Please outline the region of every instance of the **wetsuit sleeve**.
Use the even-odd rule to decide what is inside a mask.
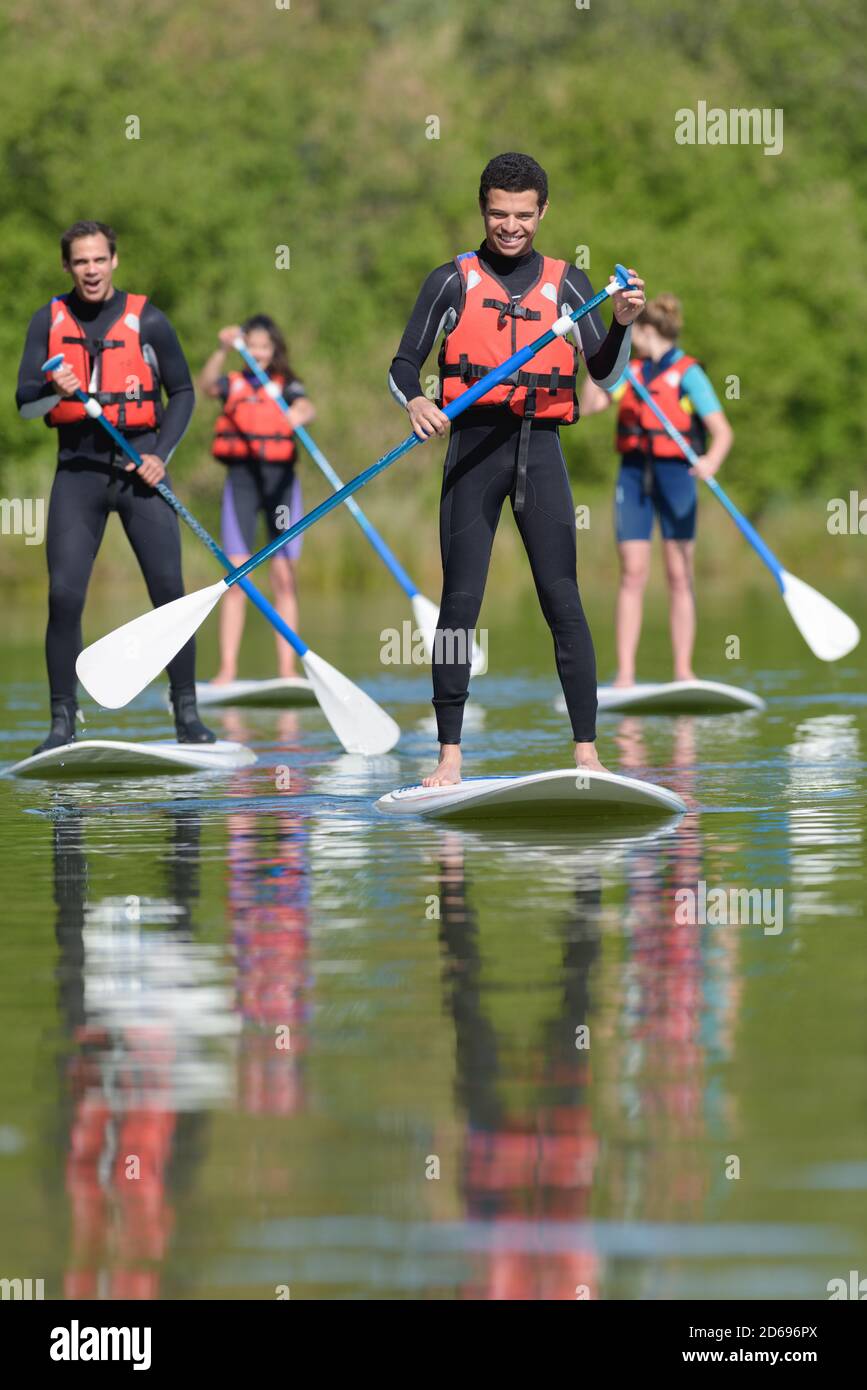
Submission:
[[[229,379],[228,375],[222,375],[217,379],[216,386],[217,398],[225,403],[228,398],[229,390]]]
[[[687,369],[683,376],[681,385],[683,393],[688,397],[696,414],[703,418],[712,413],[721,411],[722,407],[711,383],[703,369],[700,365],[694,364]]]
[[[433,271],[425,280],[390,368],[388,381],[391,394],[400,406],[405,406],[408,400],[423,394],[420,377],[421,370],[441,332],[450,328],[456,319],[460,303],[460,274],[452,261]]]
[[[296,401],[306,397],[306,392],[302,383],[296,379],[284,384],[283,397],[287,404],[291,405]]]
[[[158,373],[167,401],[153,452],[167,463],[185,433],[194,409],[195,395],[188,365],[175,332],[165,315],[151,304],[146,304],[142,315],[141,328],[141,344],[150,348],[156,359]]]
[[[59,401],[59,397],[40,369],[46,358],[50,324],[50,305],[44,305],[32,318],[28,328],[19,369],[16,396],[16,402],[20,415],[26,419],[43,417]]]
[[[628,363],[631,349],[631,327],[622,325],[614,318],[607,334],[598,309],[594,309],[575,325],[575,336],[591,377],[597,384],[605,389],[612,387],[622,375]],[[563,308],[565,312],[572,312],[593,297],[593,288],[584,271],[570,266],[563,288],[564,298]]]

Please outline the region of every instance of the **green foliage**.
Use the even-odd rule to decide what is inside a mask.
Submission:
[[[861,324],[867,305],[864,242],[864,10],[843,0],[775,0],[758,10],[746,0],[644,0],[640,6],[574,8],[569,0],[487,3],[321,0],[280,9],[264,0],[217,6],[198,0],[98,0],[73,10],[7,7],[0,49],[0,276],[5,304],[0,333],[8,386],[0,402],[0,487],[49,477],[54,438],[41,426],[18,419],[12,397],[20,345],[29,315],[66,283],[58,268],[57,235],[73,218],[89,215],[113,222],[121,236],[119,285],[145,291],[174,321],[195,372],[213,348],[217,328],[261,307],[285,323],[298,367],[319,409],[315,435],[347,477],[399,439],[406,426],[385,392],[386,369],[420,282],[431,267],[479,241],[476,185],[483,162],[503,148],[528,149],[549,169],[553,199],[539,244],[568,259],[589,244],[591,278],[600,285],[617,258],[639,266],[652,293],[673,289],[686,305],[685,347],[703,361],[720,392],[730,374],[740,379],[740,398],[726,403],[738,440],[724,474],[739,502],[755,513],[773,499],[804,493],[839,496],[864,480],[865,422],[861,403],[867,364]],[[777,158],[754,146],[682,146],[674,143],[675,111],[702,101],[718,107],[782,107],[785,144]],[[575,482],[610,482],[614,465],[610,414],[563,435]],[[215,496],[222,476],[207,460],[213,410],[203,402],[173,470],[185,494]],[[435,496],[436,453],[429,447],[424,465],[385,476],[377,488]],[[290,246],[291,270],[275,269],[276,247]],[[125,138],[127,116],[140,117],[141,139]],[[436,114],[441,139],[426,139],[426,117]]]

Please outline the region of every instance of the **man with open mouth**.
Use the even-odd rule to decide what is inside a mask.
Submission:
[[[184,595],[178,519],[154,487],[167,477],[166,465],[188,426],[196,398],[184,354],[169,320],[143,296],[114,288],[113,277],[118,264],[115,232],[104,223],[89,220],[77,222],[61,236],[62,265],[72,281],[72,290],[39,309],[30,321],[18,376],[17,405],[23,418],[43,418],[58,434],[58,464],[52,489],[46,533],[49,591],[46,655],[51,695],[51,729],[36,753],[74,741],[77,706],[76,660],[82,648],[81,620],[91,573],[110,512],[117,512],[136,557],[155,608]],[[215,742],[215,735],[199,720],[195,688],[195,645],[191,639],[167,666],[176,730],[180,742]],[[91,393],[102,404],[106,419],[134,443],[144,461],[138,471],[75,396],[78,389]],[[46,378],[41,364],[61,352],[64,364]]]

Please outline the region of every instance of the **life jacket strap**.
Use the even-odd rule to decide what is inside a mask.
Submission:
[[[517,304],[511,301],[508,302],[487,298],[482,301],[482,307],[498,309],[498,327],[502,328],[507,317],[532,321],[537,321],[541,319],[541,312],[533,310],[522,304]]]
[[[117,348],[125,346],[124,340],[114,340],[97,337],[78,336],[63,336],[62,343],[70,343],[83,344],[91,357],[109,348]]]
[[[443,364],[441,371],[443,378],[450,377],[458,377],[467,385],[473,378],[480,378],[494,369],[487,365],[470,363],[466,354],[460,354],[458,364]]]
[[[552,395],[559,391],[567,390],[574,393],[576,378],[574,374],[562,374],[557,366],[549,373],[539,374],[520,371],[516,374],[516,385],[530,387],[545,387]]]
[[[89,394],[102,405],[106,405],[118,403],[139,403],[145,401],[157,401],[161,399],[160,392],[156,390],[145,391],[137,390],[131,397],[124,392],[114,392],[96,391]]]
[[[574,391],[576,378],[574,374],[563,374],[557,366],[550,373],[538,374],[526,372],[522,370],[507,377],[502,384],[517,386],[537,385],[546,388],[553,396],[557,391],[568,390]],[[444,364],[441,370],[442,378],[458,377],[465,383],[474,378],[479,379],[494,369],[490,365],[469,363],[465,354],[461,354],[459,364]]]
[[[618,424],[617,429],[617,434],[619,438],[629,437],[633,435],[650,436],[667,436],[667,432],[663,428],[651,427],[645,427],[637,423],[633,425],[625,425]]]
[[[229,430],[221,429],[216,436],[216,440],[224,440],[228,439],[261,442],[279,441],[294,445],[292,436],[284,434],[266,434],[250,433],[237,430]]]
[[[536,413],[536,399],[537,385],[540,379],[539,374],[527,373],[518,373],[527,379],[521,384],[527,387],[523,416],[518,439],[516,463],[515,497],[513,509],[516,516],[523,511],[526,497],[527,473],[532,424]]]

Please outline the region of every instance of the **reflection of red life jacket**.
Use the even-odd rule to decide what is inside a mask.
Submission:
[[[493,1239],[487,1253],[477,1259],[473,1280],[461,1288],[461,1297],[476,1300],[573,1300],[578,1296],[598,1297],[601,1268],[597,1252],[578,1238],[577,1248],[565,1250],[557,1240],[558,1228],[567,1233],[567,1223],[584,1220],[589,1212],[599,1144],[588,1105],[562,1107],[533,1117],[542,1129],[469,1130],[462,1175],[468,1213],[488,1223]],[[538,1249],[527,1248],[533,1243],[520,1235],[520,1222],[528,1233],[539,1223]],[[544,1227],[554,1236],[551,1246],[546,1245]]]
[[[68,305],[68,296],[59,296],[52,301],[48,346],[48,357],[61,353],[82,384],[103,406],[106,420],[125,431],[153,430],[158,426],[161,412],[159,388],[155,373],[143,355],[140,337],[141,314],[147,301],[147,296],[127,293],[119,316],[103,339],[88,336],[87,328],[76,320]],[[79,422],[86,418],[85,406],[76,399],[64,399],[47,414],[46,421],[53,427]]]
[[[646,384],[642,372],[644,359],[630,361],[630,370],[643,385],[670,422],[688,441],[697,454],[704,454],[706,435],[701,419],[695,412],[684,407],[682,381],[686,371],[698,361],[685,354]],[[637,394],[628,381],[619,404],[615,447],[622,453],[637,451],[659,458],[674,458],[683,460],[684,456],[678,445],[670,438],[651,409]]]
[[[444,405],[454,401],[466,388],[552,327],[561,316],[562,291],[569,264],[543,256],[539,278],[518,301],[513,300],[507,287],[479,259],[474,251],[455,258],[461,278],[461,304],[455,326],[447,335],[440,351],[440,399]],[[507,382],[493,389],[478,403],[483,406],[507,405],[518,416],[571,423],[579,417],[575,392],[577,351],[573,341],[558,336]]]
[[[211,453],[221,462],[249,459],[271,462],[290,463],[296,454],[292,427],[281,408],[264,387],[241,372],[230,372],[228,379],[228,395],[221,414],[216,423]],[[270,384],[282,391],[285,379],[275,375]]]
[[[574,1107],[563,1112],[568,1127],[559,1132],[503,1131],[470,1130],[467,1141],[464,1179],[467,1190],[474,1195],[497,1192],[513,1199],[513,1207],[519,1207],[526,1193],[541,1189],[564,1189],[577,1196],[578,1190],[591,1188],[599,1150],[599,1139],[590,1127],[589,1115],[584,1107]]]
[[[69,1081],[74,1103],[66,1168],[66,1186],[72,1211],[73,1265],[63,1277],[66,1298],[155,1298],[159,1296],[159,1264],[165,1259],[175,1219],[167,1188],[177,1121],[170,1094],[175,1057],[169,1040],[159,1031],[130,1030],[125,1036],[83,1024],[75,1033],[77,1048],[69,1062]],[[133,1156],[139,1161],[138,1175],[134,1178],[128,1162]],[[108,1289],[100,1289],[105,1271],[109,1273]],[[104,1069],[111,1058],[110,1088]],[[122,1046],[125,1058],[118,1067],[118,1049]]]

